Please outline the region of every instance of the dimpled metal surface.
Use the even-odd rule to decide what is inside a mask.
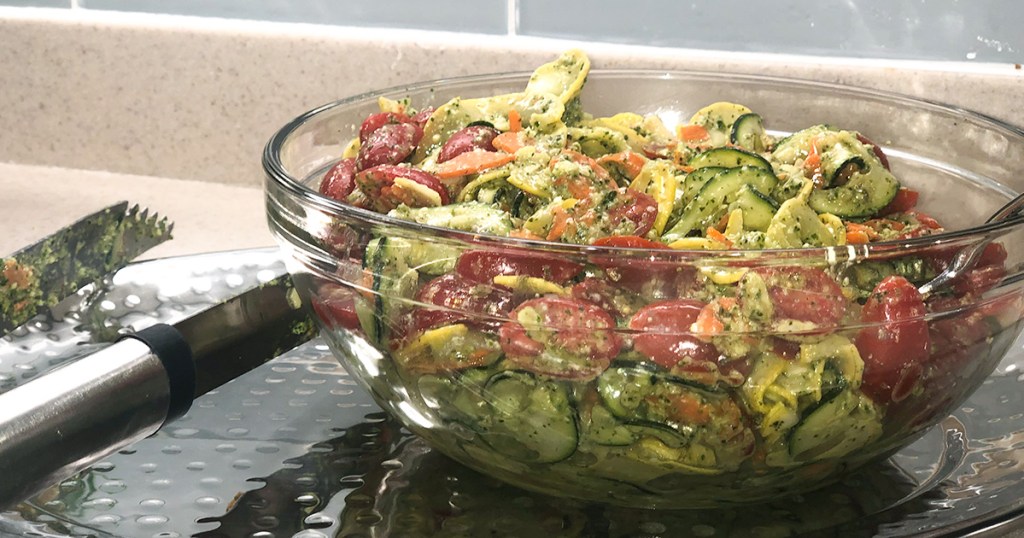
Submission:
[[[314,340],[198,399],[186,416],[153,435],[0,516],[0,535],[47,537],[235,537],[532,536],[857,536],[956,535],[1003,531],[1024,507],[1024,374],[1024,351],[1019,340],[991,379],[958,411],[917,442],[882,464],[869,467],[822,491],[737,510],[647,511],[597,506],[525,492],[480,475],[436,453],[384,415],[361,386],[343,370],[320,340]],[[275,250],[253,250],[159,260],[132,265],[118,273],[106,286],[84,292],[0,341],[0,392],[105,345],[128,326],[137,329],[156,322],[172,322],[271,276],[283,265]]]

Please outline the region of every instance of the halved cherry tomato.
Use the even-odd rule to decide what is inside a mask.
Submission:
[[[594,303],[617,318],[630,318],[645,302],[635,293],[622,287],[612,285],[606,278],[587,278],[571,287],[570,293],[574,298]]]
[[[615,321],[608,313],[595,304],[570,298],[548,296],[529,300],[522,303],[512,312],[510,321],[501,326],[499,333],[500,342],[507,360],[527,370],[557,377],[574,378],[592,378],[603,372],[621,349],[622,343],[615,331]],[[534,318],[525,325],[519,319],[524,316]]]
[[[373,113],[366,117],[360,127],[359,138],[361,143],[365,143],[370,134],[385,125],[394,124],[408,123],[412,120],[407,114],[392,112]]]
[[[633,224],[632,236],[644,236],[650,231],[658,215],[658,205],[656,200],[648,194],[634,189],[619,189],[619,194],[607,209],[609,219],[614,223],[629,221]]]
[[[316,315],[328,328],[342,328],[357,331],[361,331],[361,325],[355,310],[355,291],[335,284],[326,283],[320,286],[316,294],[312,297],[311,304]]]
[[[515,275],[541,278],[561,285],[572,279],[583,269],[582,265],[545,254],[533,252],[505,250],[501,251],[485,250],[463,252],[456,264],[455,271],[473,282],[491,284],[495,276],[504,275]]]
[[[355,159],[349,158],[341,160],[330,169],[325,175],[319,187],[319,192],[336,200],[344,202],[354,189],[355,185],[355,180],[356,166]]]
[[[863,144],[872,146],[872,150],[884,167],[888,170],[890,169],[890,164],[887,157],[879,145],[876,144],[866,137],[858,133],[856,138]]]
[[[759,268],[753,269],[764,278],[775,312],[775,318],[811,322],[823,327],[834,327],[844,315],[846,308],[846,300],[838,283],[819,268],[797,267]]]
[[[613,235],[599,238],[593,242],[593,246],[608,247],[627,248],[650,249],[668,249],[669,247],[663,243],[658,242],[634,235]]]
[[[713,344],[703,341],[692,333],[690,327],[696,321],[705,304],[699,301],[688,299],[680,299],[649,304],[638,311],[628,322],[629,329],[641,332],[633,337],[634,349],[654,362],[668,369],[672,368],[685,358],[697,361],[715,362],[719,353]]]
[[[922,375],[922,366],[929,357],[930,342],[928,324],[924,317],[927,312],[922,296],[911,282],[901,276],[889,276],[882,280],[868,297],[861,314],[861,320],[871,325],[860,330],[856,338],[856,345],[865,364],[863,378],[862,391],[878,403],[885,404],[905,398]]]
[[[375,209],[381,212],[387,212],[402,204],[412,207],[434,206],[448,204],[450,200],[448,192],[442,183],[430,173],[408,166],[384,164],[361,171],[355,175],[355,180],[361,191],[365,193]],[[425,189],[410,185],[409,182],[417,184]],[[431,191],[437,194],[437,199],[431,195]],[[408,181],[398,182],[400,178]]]
[[[480,329],[496,329],[500,322],[507,318],[513,307],[513,293],[505,288],[473,282],[456,273],[449,273],[433,279],[425,284],[419,291],[416,297],[417,301],[430,305],[435,305],[439,308],[420,307],[413,311],[413,330],[416,332],[448,324],[461,323]]]
[[[679,264],[670,261],[654,260],[644,257],[609,254],[595,257],[592,262],[606,270],[610,280],[635,292],[645,285],[674,282],[676,276],[683,273],[695,275],[695,270],[689,272]],[[633,235],[616,235],[603,237],[594,241],[593,245],[600,247],[610,247],[664,250],[669,248],[666,244]]]
[[[916,207],[919,197],[919,192],[902,186],[890,203],[877,214],[886,215],[893,213],[908,211]]]

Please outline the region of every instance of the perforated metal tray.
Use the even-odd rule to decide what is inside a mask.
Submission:
[[[385,416],[321,343],[313,340],[198,400],[185,418],[0,516],[0,535],[46,537],[209,537],[528,536],[645,537],[668,536],[954,536],[1004,534],[1024,512],[1024,389],[1024,348],[1019,340],[997,371],[964,407],[911,446],[884,463],[865,469],[824,491],[745,509],[691,512],[643,511],[591,505],[524,492],[477,474],[436,453]],[[123,327],[175,321],[283,268],[276,250],[249,250],[151,261],[124,268],[108,285],[67,302],[26,329],[0,340],[0,390],[5,390],[103,346]]]

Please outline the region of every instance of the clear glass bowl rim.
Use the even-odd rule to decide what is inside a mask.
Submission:
[[[714,258],[719,260],[732,258],[827,259],[845,259],[866,256],[871,252],[897,252],[946,243],[956,243],[976,237],[1001,235],[1024,223],[1024,211],[1001,221],[895,241],[888,241],[864,245],[857,254],[848,252],[850,246],[718,251],[674,249],[648,249],[640,247],[617,247],[569,244],[549,241],[479,234],[411,222],[339,202],[309,188],[287,172],[280,156],[285,144],[293,132],[329,110],[375,99],[380,96],[457,85],[492,82],[497,83],[528,79],[530,72],[506,72],[445,78],[400,85],[370,91],[337,100],[312,109],[298,116],[274,133],[266,145],[262,157],[263,167],[268,179],[299,201],[329,216],[350,218],[371,225],[391,227],[411,233],[448,238],[482,246],[509,247],[521,249],[540,248],[546,251],[574,255],[613,252],[617,255],[639,253],[675,258]],[[938,102],[888,91],[787,77],[709,72],[693,70],[619,69],[596,69],[589,72],[588,81],[599,78],[689,79],[693,81],[738,81],[793,87],[881,100],[963,116],[1016,139],[1024,146],[1024,130],[990,116]]]

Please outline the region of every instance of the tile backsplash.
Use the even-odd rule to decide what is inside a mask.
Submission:
[[[871,58],[1024,63],[1024,3],[1017,0],[851,0],[828,2],[805,0],[779,0],[771,2],[751,2],[747,0],[641,0],[618,2],[607,0],[451,0],[431,3],[409,0],[0,0],[0,5],[48,7],[172,14],[334,25],[450,31],[481,34],[546,37],[679,48]]]

